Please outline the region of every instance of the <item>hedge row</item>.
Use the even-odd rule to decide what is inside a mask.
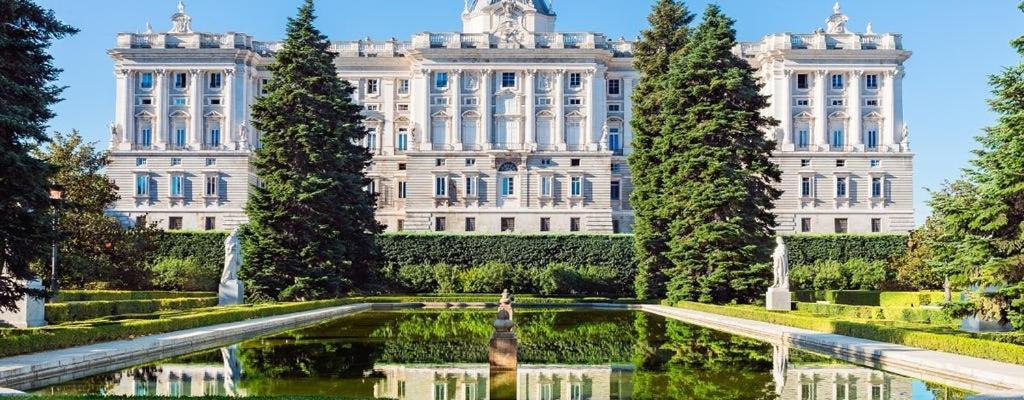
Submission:
[[[554,262],[578,266],[612,266],[622,268],[632,268],[633,238],[627,235],[464,235],[442,234],[389,234],[380,236],[377,241],[388,265],[446,264],[467,267],[479,266],[489,262],[498,262],[535,268],[543,267]]]
[[[217,295],[213,292],[186,292],[164,291],[123,291],[101,290],[61,290],[55,300],[57,302],[103,301],[151,300],[160,299],[195,298],[203,298]]]
[[[186,310],[198,308],[213,307],[218,305],[218,297],[206,297],[202,298],[179,298],[144,300],[98,301],[81,301],[45,304],[46,322],[53,324],[71,321],[80,321],[116,315],[152,313],[162,311]]]
[[[633,270],[608,266],[577,266],[569,264],[551,264],[540,267],[534,267],[496,262],[488,262],[478,266],[468,267],[446,264],[404,265],[384,270],[378,279],[383,292],[450,294],[457,293],[491,293],[507,289],[516,293],[531,293],[545,295],[591,296],[612,296],[627,297],[632,295]]]
[[[157,238],[156,250],[149,261],[151,265],[165,259],[193,259],[201,268],[219,271],[223,270],[224,256],[224,240],[229,236],[227,232],[219,231],[185,232],[177,231],[162,232]]]
[[[687,302],[680,302],[675,305],[682,308],[728,316],[818,331],[927,349],[1017,364],[1024,365],[1024,346],[987,340],[973,337],[968,334],[946,333],[938,333],[893,326],[887,326],[876,323],[866,323],[829,319],[816,316],[769,311],[752,307],[738,306],[720,306]]]
[[[827,291],[795,291],[795,300],[801,302],[826,302],[834,304],[882,307],[904,307],[937,306],[945,301],[945,294],[940,291],[903,292],[862,291],[858,290],[829,290]]]
[[[470,303],[497,303],[501,296],[500,294],[465,294],[463,295],[440,295],[436,296],[412,295],[393,295],[366,297],[355,297],[350,299],[357,302],[376,303],[442,303],[450,305],[456,305]],[[537,305],[547,305],[593,303],[637,304],[652,303],[629,298],[597,297],[546,297],[526,295],[513,295],[514,305],[520,306]]]
[[[916,307],[880,307],[833,304],[803,303],[797,303],[796,310],[816,315],[831,317],[860,319],[887,320],[918,323],[948,325],[956,322],[940,309],[932,309]]]
[[[0,329],[0,358],[21,354],[53,350],[102,342],[118,340],[245,320],[350,304],[352,300],[340,299],[310,302],[252,305],[221,308],[210,308],[160,314],[141,315],[134,319],[123,319],[109,318],[30,329]]]
[[[785,237],[791,266],[810,265],[820,260],[831,260],[843,262],[853,259],[860,259],[866,261],[888,261],[906,253],[909,236],[904,234],[867,235],[842,234],[844,235],[795,235]]]

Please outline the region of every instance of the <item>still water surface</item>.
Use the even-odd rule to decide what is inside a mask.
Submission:
[[[376,399],[473,400],[496,399],[490,395],[491,386],[505,385],[520,400],[731,399],[855,400],[965,399],[967,392],[833,360],[823,356],[724,333],[636,311],[520,310],[515,314],[519,361],[519,371],[501,377],[489,375],[487,347],[492,330],[493,311],[404,311],[368,312],[281,334],[249,340],[235,345],[81,379],[34,391],[41,395],[152,395],[182,397],[210,395],[243,396],[322,396]]]

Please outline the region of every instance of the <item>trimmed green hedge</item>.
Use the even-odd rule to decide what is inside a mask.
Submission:
[[[440,263],[466,267],[474,267],[490,262],[498,262],[535,268],[554,263],[563,263],[578,266],[609,266],[621,268],[632,268],[633,246],[633,237],[629,235],[468,235],[443,234],[388,234],[379,236],[377,241],[385,258],[385,264],[398,266],[403,265],[436,264]]]
[[[821,316],[844,318],[888,320],[918,323],[948,325],[957,323],[940,309],[931,309],[916,307],[881,307],[807,303],[798,302],[795,310]]]
[[[134,338],[139,336],[156,334],[245,320],[350,304],[353,301],[346,299],[310,302],[270,304],[209,308],[178,312],[138,315],[123,319],[115,317],[29,329],[0,329],[0,357],[66,348],[101,342]]]
[[[746,319],[812,330],[933,350],[1024,365],[1024,346],[977,338],[965,333],[957,333],[953,331],[946,333],[939,333],[894,326],[888,326],[881,323],[866,323],[838,320],[808,315],[769,311],[751,306],[721,306],[687,302],[678,302],[676,307]]]
[[[185,292],[163,291],[123,291],[101,290],[61,290],[55,300],[57,302],[100,301],[152,300],[157,299],[200,298],[216,296],[216,292]]]
[[[57,303],[50,303],[45,305],[46,321],[52,324],[70,321],[80,321],[109,316],[128,314],[136,314],[151,313],[161,311],[186,310],[198,308],[213,307],[218,305],[218,297],[207,297],[203,298],[179,298],[144,300],[98,301],[81,301]]]
[[[833,304],[884,307],[904,307],[937,306],[944,302],[944,293],[940,291],[900,292],[867,291],[851,290],[806,291],[795,291],[795,300],[799,302],[805,302],[809,303],[825,301]]]
[[[443,303],[455,305],[463,303],[497,303],[501,296],[500,294],[467,294],[463,295],[441,295],[435,296],[413,295],[391,295],[367,297],[354,297],[349,299],[357,302],[378,303]],[[589,297],[546,297],[527,295],[512,295],[515,305],[535,305],[585,303],[645,304],[654,302],[641,301],[631,298]]]
[[[790,264],[795,266],[804,265],[810,265],[820,260],[832,260],[842,262],[852,259],[860,259],[866,261],[888,261],[906,253],[909,235],[901,234],[873,235],[859,235],[853,234],[833,235],[792,235],[785,238],[790,258]]]

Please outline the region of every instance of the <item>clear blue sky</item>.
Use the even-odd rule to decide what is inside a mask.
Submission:
[[[916,153],[915,198],[919,223],[928,215],[926,188],[938,188],[945,181],[959,176],[975,146],[974,137],[995,120],[985,102],[990,93],[986,77],[1021,59],[1009,46],[1010,40],[1024,33],[1024,15],[1016,9],[1017,0],[847,0],[842,3],[852,29],[861,33],[868,22],[872,22],[875,31],[904,33],[904,46],[915,53],[908,63],[904,91],[905,118],[912,128],[912,147]],[[65,70],[60,83],[69,86],[51,124],[56,131],[80,130],[89,140],[107,142],[106,126],[113,117],[114,86],[112,62],[106,55],[118,32],[142,31],[148,19],[157,31],[169,30],[169,17],[175,11],[176,0],[39,0],[40,4],[54,10],[59,18],[81,29],[80,33],[53,46],[57,64]],[[394,37],[405,40],[418,31],[459,31],[463,0],[318,0],[319,27],[333,40]],[[248,33],[262,40],[282,39],[286,16],[293,15],[301,0],[193,0],[186,3],[196,31]],[[720,5],[737,23],[739,40],[754,40],[773,32],[806,33],[824,25],[824,20],[831,12],[832,0],[720,0]],[[555,0],[559,31],[601,31],[613,38],[634,38],[646,23],[645,18],[654,0]],[[699,15],[709,0],[687,0],[689,7]]]

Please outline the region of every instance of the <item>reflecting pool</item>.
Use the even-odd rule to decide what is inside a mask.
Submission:
[[[287,395],[398,399],[457,400],[492,399],[493,386],[508,385],[509,398],[526,400],[641,399],[782,399],[805,400],[966,399],[967,392],[833,360],[823,356],[724,333],[636,311],[518,309],[515,315],[519,369],[503,376],[490,375],[487,350],[495,312],[484,310],[366,312],[310,327],[247,341],[227,347],[98,375],[36,390],[34,394],[47,395],[271,396]]]

